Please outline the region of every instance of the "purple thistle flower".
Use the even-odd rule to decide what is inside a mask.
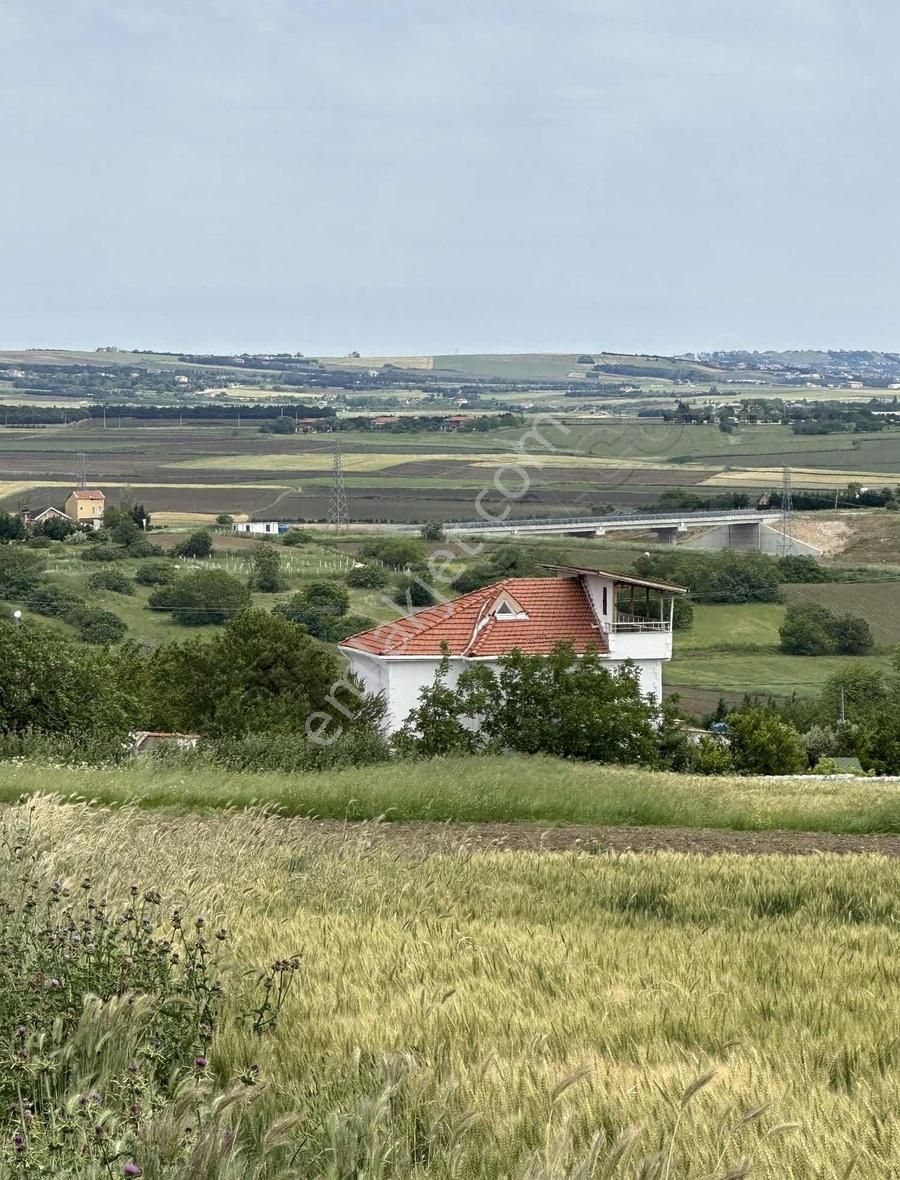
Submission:
[[[206,1068],[208,1061],[205,1056],[200,1055],[195,1058],[195,1065],[197,1069],[202,1070]]]
[[[123,1167],[123,1173],[125,1176],[134,1177],[139,1176],[143,1173],[141,1169],[134,1161],[128,1160]]]

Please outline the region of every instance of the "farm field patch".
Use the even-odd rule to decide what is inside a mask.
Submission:
[[[859,661],[859,657],[825,656],[811,657],[786,655],[779,653],[703,652],[696,655],[685,649],[680,655],[677,635],[675,641],[675,656],[671,663],[664,666],[664,682],[668,689],[676,689],[680,686],[703,688],[730,692],[782,696],[810,696],[818,693],[829,676]],[[890,670],[890,659],[887,655],[862,657],[865,663],[884,672]]]
[[[849,613],[865,618],[872,630],[877,647],[888,647],[900,644],[900,582],[875,582],[871,583],[821,583],[788,585],[783,588],[788,601],[798,601],[811,602],[825,606],[839,614]]]
[[[599,1126],[611,1140],[636,1124],[633,1163],[671,1149],[672,1175],[716,1175],[746,1154],[763,1180],[813,1180],[855,1167],[861,1176],[889,1176],[900,1170],[900,1134],[895,1123],[896,1067],[885,1047],[900,979],[894,948],[900,873],[898,862],[877,857],[695,857],[673,854],[544,856],[529,852],[435,853],[415,844],[381,848],[362,832],[321,833],[302,821],[248,814],[178,816],[61,805],[42,799],[28,822],[46,850],[41,866],[48,880],[79,881],[86,872],[114,903],[128,899],[130,883],[162,890],[166,904],[228,928],[222,1021],[208,1064],[217,1077],[232,1078],[252,1060],[266,1089],[244,1116],[243,1132],[257,1144],[276,1117],[294,1112],[298,1123],[286,1126],[296,1175],[315,1175],[337,1149],[330,1131],[348,1111],[367,1112],[354,1131],[354,1160],[389,1150],[399,1180],[422,1175],[409,1144],[428,1144],[430,1174],[441,1179],[537,1176],[545,1152],[569,1135],[569,1160],[584,1159]],[[255,1036],[244,1018],[255,975],[266,963],[299,953],[301,972],[269,1037]],[[707,1084],[679,1111],[679,1097],[707,1073]],[[80,771],[69,788],[94,796],[93,781]]]

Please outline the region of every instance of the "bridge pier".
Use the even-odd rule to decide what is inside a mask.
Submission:
[[[668,526],[666,527],[660,527],[653,530],[658,538],[660,544],[667,545],[677,545],[678,535],[681,530],[678,526]]]
[[[746,521],[748,522],[721,524],[688,543],[688,548],[702,550],[721,550],[726,548],[744,551],[760,550],[762,546],[761,533],[761,521]]]

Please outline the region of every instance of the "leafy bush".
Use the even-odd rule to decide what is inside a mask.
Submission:
[[[94,542],[84,546],[81,551],[80,556],[82,560],[90,562],[111,562],[125,558],[126,554],[125,550],[119,546],[104,542]]]
[[[135,696],[136,680],[122,653],[94,651],[39,623],[26,620],[17,623],[0,619],[0,732],[78,733],[124,735],[135,725],[140,704]]]
[[[833,624],[833,633],[836,651],[840,654],[853,655],[863,655],[868,653],[874,648],[874,638],[868,622],[864,619],[847,613],[837,617]]]
[[[164,552],[162,547],[149,541],[142,535],[135,540],[128,544],[125,551],[127,556],[133,558],[141,558],[158,557],[163,556]]]
[[[264,610],[248,609],[234,618],[221,633],[208,640],[193,639],[186,643],[165,645],[151,655],[146,673],[150,714],[148,727],[231,737],[247,733],[285,733],[302,746],[305,720],[315,711],[329,708],[340,712],[341,725],[348,731],[356,726],[379,725],[384,708],[382,701],[366,697],[357,683],[342,671],[338,658],[299,627]]]
[[[34,526],[34,533],[57,541],[63,541],[75,531],[75,526],[70,520],[56,516],[52,516]]]
[[[18,546],[6,544],[0,547],[0,598],[15,601],[22,600],[40,584],[44,577],[45,561],[42,555]]]
[[[758,552],[741,553],[729,550],[714,553],[673,548],[672,552],[660,552],[644,555],[634,564],[637,576],[668,581],[687,588],[695,601],[714,603],[774,602],[779,600],[779,568],[776,560]]]
[[[895,775],[900,774],[900,700],[895,700],[890,708],[884,710],[870,722],[860,741],[859,756],[863,768],[880,774]]]
[[[783,583],[815,583],[829,581],[829,571],[814,558],[810,556],[794,555],[787,555],[778,559],[778,568],[779,580]]]
[[[315,638],[335,642],[356,630],[364,629],[354,627],[347,631],[344,621],[350,606],[349,594],[345,588],[336,583],[317,581],[308,584],[302,591],[294,595],[286,602],[277,604],[273,609],[273,614],[302,626]]]
[[[424,543],[419,538],[399,536],[374,538],[364,543],[360,549],[360,555],[364,558],[370,558],[394,569],[401,569],[407,566],[420,564],[424,562],[426,555]]]
[[[126,633],[127,627],[123,620],[112,611],[86,606],[74,608],[66,616],[66,620],[77,627],[80,637],[85,642],[91,644],[113,644],[119,642]]]
[[[427,570],[420,573],[413,572],[410,576],[399,579],[391,593],[391,598],[403,609],[409,610],[434,605],[435,597],[429,584]]]
[[[874,640],[870,627],[864,619],[848,614],[838,616],[827,607],[815,603],[801,602],[788,605],[784,621],[779,631],[782,651],[798,655],[819,655],[835,653],[853,655],[861,655],[873,650]]]
[[[21,516],[17,513],[11,513],[4,511],[0,511],[0,544],[11,541],[24,539],[26,530]]]
[[[248,587],[242,582],[223,571],[211,569],[197,571],[186,574],[170,585],[160,587],[151,594],[147,604],[153,609],[170,611],[175,621],[186,626],[195,626],[220,624],[249,605],[251,597]]]
[[[310,530],[293,527],[287,530],[281,538],[282,544],[289,547],[295,546],[313,541],[316,538]]]
[[[250,577],[250,586],[257,591],[268,593],[274,593],[283,589],[286,584],[281,568],[281,559],[279,553],[272,546],[263,544],[255,549],[252,556],[252,571]]]
[[[706,775],[722,775],[730,773],[733,769],[733,761],[730,748],[727,742],[711,734],[702,734],[691,752],[691,769],[696,773]]]
[[[48,617],[54,617],[64,619],[74,610],[87,605],[82,596],[66,588],[50,584],[35,589],[26,600],[26,605],[29,610]]]
[[[561,554],[553,546],[529,546],[527,548],[510,543],[494,546],[488,556],[460,574],[453,582],[453,588],[460,593],[466,593],[506,578],[552,576],[552,571],[546,568],[547,565],[562,564]]]
[[[430,521],[421,527],[420,534],[423,540],[431,542],[437,542],[444,540],[444,529],[442,523],[438,521]]]
[[[817,604],[804,602],[790,604],[787,609],[784,620],[779,630],[781,650],[787,654],[813,656],[833,653],[835,649],[835,642],[833,630],[834,616],[830,609]]]
[[[779,719],[775,713],[769,710],[752,707],[728,715],[732,759],[735,769],[742,773],[768,775],[792,774],[802,770],[807,764],[806,753],[802,740],[796,730]]]
[[[208,530],[200,529],[191,534],[186,540],[176,545],[173,551],[176,556],[190,558],[206,558],[211,554],[213,547],[212,537]]]
[[[418,704],[395,739],[400,752],[420,756],[506,749],[529,754],[543,753],[598,762],[631,762],[656,765],[661,761],[658,706],[642,695],[636,669],[626,666],[613,670],[593,652],[576,658],[570,646],[561,643],[549,656],[526,655],[517,650],[500,658],[496,670],[482,664],[461,673],[455,688],[448,687],[449,660],[444,658],[432,684],[420,691]],[[673,719],[669,710],[666,716],[666,738]]]
[[[382,566],[370,562],[356,565],[348,571],[345,577],[345,581],[349,587],[364,589],[379,589],[385,587],[388,581],[388,575]]]
[[[177,580],[178,574],[174,567],[166,561],[150,561],[138,567],[134,580],[141,585],[154,586],[169,584]]]
[[[87,583],[90,590],[103,592],[108,591],[125,595],[132,595],[134,591],[133,582],[125,573],[117,569],[111,569],[98,571],[89,576]]]

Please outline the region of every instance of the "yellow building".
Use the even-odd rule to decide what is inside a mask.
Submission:
[[[77,524],[89,524],[95,529],[101,527],[104,515],[105,497],[100,490],[75,489],[67,498],[65,504],[65,511],[68,518]]]

